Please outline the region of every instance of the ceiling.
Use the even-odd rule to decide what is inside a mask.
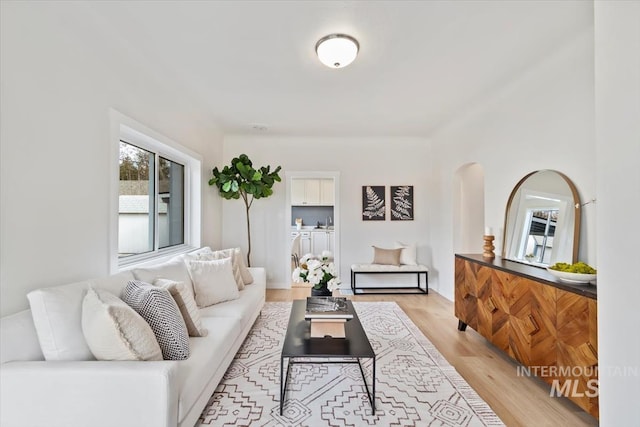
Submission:
[[[226,133],[261,133],[274,135],[339,136],[427,136],[516,77],[593,24],[593,3],[586,1],[473,1],[132,1],[90,3],[89,9],[117,37],[151,66],[172,80],[170,84],[182,89]],[[354,63],[343,69],[329,69],[319,62],[314,51],[315,44],[322,36],[337,32],[349,34],[360,41],[360,53]],[[265,126],[267,130],[255,130],[255,125]]]

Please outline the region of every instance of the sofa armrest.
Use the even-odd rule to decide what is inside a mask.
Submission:
[[[133,427],[150,426],[175,427],[178,422],[177,362],[168,361],[148,362],[93,361],[71,362],[29,362],[7,362],[0,367],[0,425],[7,427],[47,426],[52,427],[90,426],[97,427],[129,426]]]
[[[255,281],[251,284],[260,285],[266,288],[266,272],[265,268],[261,267],[248,267],[249,270]]]

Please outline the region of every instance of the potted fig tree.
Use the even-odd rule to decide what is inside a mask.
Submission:
[[[240,156],[233,158],[230,165],[224,167],[221,171],[216,167],[212,170],[213,176],[209,181],[209,185],[217,187],[221,196],[226,199],[242,199],[245,206],[247,230],[248,247],[247,256],[247,265],[251,267],[251,239],[250,216],[250,209],[254,200],[271,196],[274,193],[272,188],[275,183],[282,181],[278,173],[282,168],[279,166],[272,172],[270,166],[263,166],[258,169],[254,168],[252,162],[246,154],[241,154]]]

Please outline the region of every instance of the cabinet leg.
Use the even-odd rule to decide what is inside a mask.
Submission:
[[[466,331],[467,326],[468,325],[460,320],[459,319],[458,326],[458,330],[463,332]]]

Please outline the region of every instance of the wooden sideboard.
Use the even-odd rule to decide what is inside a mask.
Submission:
[[[465,331],[467,324],[505,353],[529,369],[519,372],[538,376],[553,387],[550,392],[564,395],[598,419],[597,374],[598,359],[597,348],[597,288],[593,285],[572,285],[561,282],[545,270],[496,257],[492,259],[483,258],[481,254],[455,254],[455,315],[459,320],[458,330]]]

